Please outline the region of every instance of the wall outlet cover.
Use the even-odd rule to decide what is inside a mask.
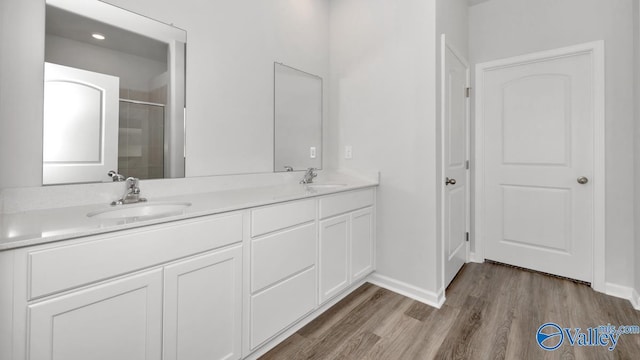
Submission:
[[[347,145],[346,147],[345,145],[345,159],[352,159],[353,156],[352,147],[351,145]]]

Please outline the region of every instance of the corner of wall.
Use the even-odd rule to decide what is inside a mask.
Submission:
[[[635,99],[634,104],[635,136],[634,167],[635,165],[634,182],[635,186],[634,191],[635,195],[634,204],[635,229],[634,230],[634,244],[635,248],[634,255],[634,262],[635,266],[634,277],[634,285],[633,298],[632,302],[637,310],[640,310],[640,225],[640,195],[640,185],[638,181],[640,178],[640,66],[636,65],[640,63],[640,0],[633,0],[633,7],[634,59],[634,88],[634,95]]]
[[[432,292],[418,287],[377,273],[372,273],[367,279],[367,281],[374,285],[378,286],[402,295],[436,308],[441,308],[445,300],[445,289],[441,288],[436,292]]]
[[[640,295],[637,290],[638,289],[634,289],[632,295],[631,302],[633,306],[636,310],[640,311]]]
[[[477,253],[472,251],[469,255],[469,262],[476,263],[484,263],[484,259],[480,257]]]
[[[632,305],[636,310],[640,310],[640,295],[637,289],[634,288],[611,283],[605,283],[605,294],[623,299],[629,300]]]

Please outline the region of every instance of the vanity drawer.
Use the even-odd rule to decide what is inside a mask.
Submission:
[[[238,213],[232,215],[208,217],[167,224],[91,237],[85,242],[31,251],[28,254],[29,268],[29,300],[141,269],[157,265],[234,243],[242,241],[242,214]]]
[[[261,208],[251,211],[251,236],[257,236],[314,220],[316,215],[315,200],[309,199],[310,200],[296,201]]]
[[[316,281],[315,268],[311,268],[257,295],[251,297],[251,317],[250,348],[254,349],[312,311],[315,307]]]
[[[290,276],[296,273],[314,265],[316,258],[316,229],[315,222],[254,240],[253,239],[251,247],[251,291],[255,292]]]
[[[319,210],[321,219],[344,213],[369,206],[373,205],[374,201],[374,189],[366,189],[351,192],[347,192],[335,195],[325,197],[320,199],[320,205]]]

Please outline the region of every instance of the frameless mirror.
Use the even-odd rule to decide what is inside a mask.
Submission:
[[[75,0],[47,0],[46,16],[43,161],[43,184],[56,184],[112,181],[107,172],[114,170],[123,175],[146,179],[184,177],[185,70],[186,31],[99,1]]]
[[[274,172],[305,170],[312,167],[320,169],[322,165],[322,78],[316,75],[311,74],[280,63],[274,63]]]

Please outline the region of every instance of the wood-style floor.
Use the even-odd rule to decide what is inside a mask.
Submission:
[[[601,325],[640,325],[640,311],[635,311],[628,301],[594,292],[590,287],[565,280],[499,265],[485,264],[466,264],[446,292],[447,300],[442,309],[436,309],[371,284],[365,284],[326,312],[267,353],[260,359],[509,359],[640,359],[640,335],[621,335],[615,349],[610,351],[602,347],[572,347],[566,342],[556,350],[551,352],[540,349],[535,339],[536,330],[545,322],[554,322],[561,326],[584,329]]]

